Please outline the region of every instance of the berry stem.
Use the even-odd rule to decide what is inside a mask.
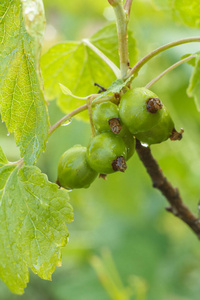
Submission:
[[[92,102],[94,98],[92,97],[88,99],[88,104],[87,102],[88,110],[89,117],[92,133],[92,137],[96,136],[95,135],[95,132],[94,125],[92,117]]]
[[[64,123],[68,120],[69,120],[76,115],[88,109],[88,105],[87,103],[77,108],[68,114],[66,115],[54,124],[49,130],[49,136],[58,128]],[[114,102],[116,101],[114,96],[112,94],[111,96],[107,96],[104,98],[99,99],[91,103],[91,106],[93,106],[100,103],[107,101],[111,101]],[[94,97],[93,100],[95,100]]]
[[[191,38],[186,38],[169,43],[158,48],[153,51],[145,56],[137,62],[134,66],[129,72],[126,78],[131,77],[129,76],[134,75],[131,79],[132,80],[137,76],[139,71],[142,67],[145,64],[152,58],[164,51],[174,47],[180,45],[187,43],[196,42],[200,42],[200,37],[193,37]]]
[[[196,57],[196,55],[191,55],[179,61],[172,65],[168,68],[165,70],[160,74],[148,83],[148,84],[144,87],[148,89],[158,81],[165,75],[180,65]]]
[[[116,19],[116,23],[118,35],[118,43],[120,63],[121,77],[124,80],[127,75],[129,68],[128,45],[128,36],[127,31],[128,19],[130,11],[128,13],[123,7],[123,1],[113,1],[113,5],[110,1],[110,3],[113,7],[115,13]],[[133,1],[127,1],[127,6],[128,10],[131,6],[131,2]]]

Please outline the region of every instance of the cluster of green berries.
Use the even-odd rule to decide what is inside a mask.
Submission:
[[[118,106],[110,101],[98,104],[93,108],[92,116],[95,132],[95,136],[91,140],[87,148],[80,145],[76,145],[65,152],[60,158],[58,166],[58,178],[57,183],[61,186],[68,189],[83,188],[88,188],[95,179],[99,173],[102,176],[118,171],[124,172],[127,168],[126,161],[134,154],[135,148],[135,138],[149,145],[162,142],[169,138],[173,139],[173,134],[176,133],[173,122],[167,110],[158,97],[152,92],[145,88],[136,88],[128,91],[122,96]]]

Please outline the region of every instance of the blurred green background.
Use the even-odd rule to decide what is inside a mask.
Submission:
[[[136,153],[129,162],[127,171],[123,174],[116,173],[108,176],[107,180],[97,179],[88,190],[76,190],[70,193],[71,199],[75,214],[75,221],[69,225],[70,241],[67,247],[63,249],[63,266],[55,269],[52,282],[44,281],[31,273],[30,282],[23,296],[13,295],[1,281],[0,284],[0,298],[7,300],[27,299],[34,300],[130,300],[200,300],[200,244],[195,235],[179,220],[165,211],[167,203],[161,194],[152,188],[151,182]],[[179,142],[167,141],[160,145],[152,145],[152,150],[165,174],[172,183],[180,189],[183,199],[195,214],[198,214],[198,202],[200,198],[200,119],[193,100],[187,97],[186,92],[192,67],[188,65],[181,65],[152,87],[168,108],[175,122],[177,130],[184,128],[184,138]],[[44,44],[44,52],[57,42],[87,38],[113,18],[112,9],[108,6],[107,1],[79,0],[44,0],[47,22],[47,27]],[[149,0],[133,0],[133,6],[129,28],[133,30],[137,43],[140,57],[167,42],[186,37],[199,35],[199,30],[180,25],[171,16],[169,12],[162,12]],[[70,125],[58,129],[50,138],[45,152],[41,156],[37,164],[48,176],[51,181],[55,182],[57,174],[57,164],[60,156],[65,150],[78,143],[87,146],[91,133],[89,124],[73,119]],[[188,44],[171,49],[155,58],[142,69],[133,86],[142,86],[179,59],[183,54],[199,51],[199,44]],[[4,124],[0,124],[0,143],[9,160],[14,161],[18,159],[19,153],[14,142],[13,135],[8,136]],[[51,125],[63,116],[55,102],[50,102],[49,107]]]

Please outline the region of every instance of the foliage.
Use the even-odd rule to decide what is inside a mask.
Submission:
[[[19,0],[8,1],[3,2],[0,8],[0,36],[1,40],[0,73],[0,86],[1,96],[0,105],[2,120],[5,122],[9,132],[14,132],[17,145],[20,147],[21,155],[26,163],[31,165],[36,162],[42,150],[44,150],[48,134],[48,113],[42,89],[42,83],[39,66],[40,57],[41,41],[44,29],[44,17],[42,7],[39,0],[36,8],[30,0],[29,5],[25,2],[23,7]]]
[[[0,113],[9,133],[13,133],[23,159],[13,163],[9,163],[2,150],[0,152],[0,200],[1,240],[0,255],[1,259],[0,276],[12,292],[21,294],[28,281],[28,268],[44,279],[50,279],[56,265],[61,265],[61,248],[67,243],[68,231],[65,222],[72,222],[73,214],[67,191],[50,182],[35,164],[40,156],[39,165],[53,182],[56,177],[56,165],[60,154],[75,143],[87,140],[89,126],[74,120],[70,126],[59,129],[47,146],[46,153],[47,160],[41,152],[45,150],[48,137],[49,121],[48,110],[52,113],[51,122],[57,121],[59,115],[52,101],[47,110],[40,70],[40,56],[45,22],[42,1],[27,1],[11,0],[0,4]],[[76,257],[75,261],[83,259],[92,251],[98,251],[98,248],[106,243],[112,248],[118,258],[122,257],[119,268],[127,276],[135,272],[146,279],[155,287],[160,276],[155,274],[153,279],[150,273],[159,258],[166,269],[175,255],[181,251],[187,256],[187,234],[183,233],[178,224],[173,233],[170,217],[163,216],[162,211],[163,207],[158,207],[153,203],[157,196],[144,184],[144,172],[139,170],[139,163],[136,158],[131,163],[123,179],[117,174],[110,178],[107,183],[99,181],[91,188],[90,193],[77,191],[72,196],[80,224],[70,227],[80,248],[85,244],[86,248]],[[108,24],[87,39],[83,39],[79,42],[66,42],[55,45],[44,54],[41,61],[46,95],[48,100],[56,99],[59,106],[63,112],[67,113],[87,102],[64,95],[60,88],[59,83],[67,86],[76,96],[87,96],[97,92],[96,82],[109,89],[95,100],[100,100],[105,96],[121,91],[130,81],[115,80],[118,74],[119,66],[117,34],[114,24]],[[195,110],[192,102],[185,97],[185,76],[176,70],[175,78],[166,79],[167,91],[166,99],[176,122],[190,129],[186,135],[182,144],[175,147],[168,144],[154,147],[163,169],[179,184],[183,186],[183,195],[194,201],[199,193],[198,178],[199,172],[197,159],[199,151],[198,144],[199,125],[198,114]],[[154,1],[156,5],[163,10],[163,3],[168,4],[174,17],[186,25],[199,28],[198,0],[188,1]],[[199,110],[199,56],[196,56],[196,62],[187,92],[189,96],[194,97]],[[173,285],[173,280],[167,279],[165,287],[157,292],[150,290],[149,299],[155,299],[155,295],[170,297],[167,288],[174,294],[183,294],[184,288]],[[129,52],[131,67],[136,63],[137,53],[135,39],[130,29],[129,34]],[[96,247],[90,245],[87,235],[82,238],[76,234],[76,226],[80,232],[83,226],[93,236],[95,226],[97,230],[95,237],[98,242]],[[142,76],[133,81],[133,85],[143,86],[152,74],[151,61]],[[182,276],[181,263],[185,263],[184,276],[185,282],[190,264],[179,258],[175,265],[178,276]],[[88,0],[88,11],[103,11],[103,5]],[[140,52],[148,51],[148,40],[142,36],[136,40],[141,47]],[[4,139],[5,129],[2,124],[1,143],[6,145],[10,139],[13,148],[14,143],[11,137]],[[157,58],[154,70],[163,70],[164,60]],[[163,282],[172,271],[167,270],[162,272],[157,265],[157,272],[162,275]],[[70,11],[78,11],[79,1],[69,4]],[[135,270],[131,268],[130,248],[136,256],[134,263]],[[183,53],[174,52],[166,62],[181,57]],[[191,241],[192,250],[197,262],[198,254],[195,249],[196,243]],[[181,240],[179,248],[173,244],[174,249],[167,251],[175,239],[176,243]],[[67,2],[60,0],[57,4],[62,11]],[[89,117],[85,112],[76,116],[85,120]],[[63,299],[58,287],[54,294],[59,299]],[[117,240],[116,245],[108,237],[114,233]],[[86,273],[77,269],[80,281]],[[136,211],[138,215],[133,227],[132,216]],[[151,256],[142,263],[142,257],[150,252]],[[191,291],[194,299],[198,299],[198,293]],[[198,267],[193,265],[192,270],[197,275]],[[87,265],[88,277],[93,275]],[[123,195],[119,196],[121,186],[123,186]],[[53,4],[44,1],[47,8]],[[97,225],[100,211],[102,218]],[[121,219],[124,214],[127,220],[117,221]],[[147,26],[156,29],[153,23]],[[183,69],[183,73],[188,74],[188,69]],[[141,204],[142,198],[147,199],[145,203]],[[185,53],[197,51],[187,49]],[[143,228],[149,222],[152,226]],[[137,177],[133,179],[133,169]],[[162,26],[156,33],[162,32]],[[134,29],[134,36],[139,35]],[[160,233],[161,227],[165,236]],[[68,253],[68,264],[71,259]],[[188,157],[188,153],[192,153],[192,157]],[[117,231],[112,231],[112,225]],[[80,7],[84,3],[80,0]],[[150,12],[144,11],[146,16]],[[188,191],[192,189],[192,196]],[[164,89],[159,87],[163,94]],[[134,231],[134,240],[131,239]],[[172,102],[170,98],[177,99]],[[141,1],[142,8],[145,4]],[[146,25],[141,23],[141,28]],[[196,204],[192,204],[195,210]],[[149,237],[147,231],[151,232]],[[128,270],[124,267],[124,262]],[[85,288],[89,290],[89,285]]]

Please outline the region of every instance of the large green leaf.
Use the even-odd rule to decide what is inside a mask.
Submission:
[[[200,28],[200,4],[199,0],[153,0],[156,5],[159,9],[168,10],[170,10],[176,20],[187,25],[188,26]]]
[[[7,285],[11,291],[21,295],[29,279],[28,267],[41,278],[50,280],[55,267],[61,265],[61,248],[67,244],[68,236],[67,228],[64,222],[71,222],[73,218],[72,208],[68,202],[69,200],[68,192],[62,189],[58,189],[57,185],[49,182],[46,175],[42,174],[38,168],[33,166],[24,166],[20,169],[17,165],[8,164],[7,160],[0,147],[0,249],[0,277]]]
[[[176,0],[172,2],[173,4],[173,8],[176,18],[183,22],[187,25],[192,27],[196,27],[199,28],[200,26],[200,4],[199,0]]]
[[[14,132],[16,142],[20,148],[21,156],[24,157],[24,162],[28,164],[33,164],[37,159],[42,149],[44,149],[48,134],[48,116],[46,104],[43,93],[39,65],[40,51],[45,22],[43,9],[42,0],[32,1],[30,0],[26,1],[12,0],[1,1],[0,8],[0,100],[0,111],[2,116],[2,120],[5,122],[9,132]]]
[[[97,93],[98,88],[94,86],[95,82],[107,88],[116,79],[116,75],[101,56],[97,55],[98,51],[109,57],[109,61],[112,61],[118,65],[118,60],[116,52],[118,45],[117,33],[113,24],[103,28],[89,40],[89,44],[84,40],[81,42],[67,42],[53,46],[42,58],[41,63],[44,79],[45,89],[48,100],[57,98],[59,106],[66,114],[86,102],[83,100],[74,99],[73,97],[64,95],[60,88],[59,83],[68,87],[73,94],[79,96],[86,96],[90,94]],[[135,50],[135,45],[132,36],[130,39],[130,53],[132,53],[132,61],[134,61],[136,51]],[[88,119],[88,112],[83,112],[78,118]]]
[[[192,75],[190,79],[189,88],[188,86],[187,92],[189,97],[194,97],[197,109],[200,111],[200,55],[197,55],[194,69]]]
[[[48,99],[58,98],[58,103],[63,112],[67,113],[85,103],[85,101],[75,99],[70,96],[65,96],[60,89],[59,83],[67,86],[72,92],[74,94],[78,96],[86,96],[89,94],[95,93],[98,91],[94,84],[96,82],[105,86],[109,85],[115,78],[114,74],[104,62],[89,48],[83,43],[70,42],[68,43],[59,44],[53,47],[43,56],[42,65],[46,94]],[[83,112],[83,118],[88,118],[87,112]]]
[[[92,44],[93,44],[99,49],[112,61],[119,67],[120,67],[119,55],[118,50],[118,40],[117,33],[116,24],[108,24],[108,25],[104,27],[92,36],[90,40]],[[130,65],[133,66],[137,61],[138,52],[136,46],[136,42],[133,36],[133,32],[129,30],[128,31],[128,46],[130,62]]]

